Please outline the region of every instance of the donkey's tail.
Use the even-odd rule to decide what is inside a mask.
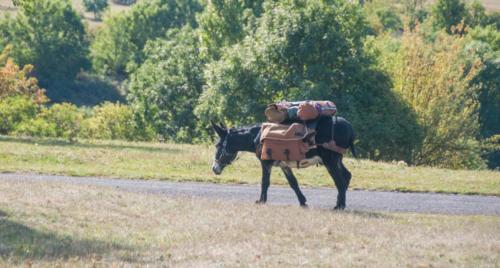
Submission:
[[[354,158],[357,158],[357,155],[356,150],[354,144],[354,137],[352,137],[350,141],[349,147]]]

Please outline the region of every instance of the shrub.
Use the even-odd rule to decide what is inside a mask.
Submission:
[[[139,140],[144,139],[137,130],[132,109],[128,106],[121,104],[116,104],[107,102],[99,106],[94,107],[89,118],[87,118],[83,121],[82,128],[80,135],[82,137],[92,139],[104,139]]]
[[[37,116],[28,121],[25,121],[16,129],[15,134],[20,135],[24,135],[38,137],[53,137],[62,138],[75,142],[80,129],[80,125],[83,119],[83,113],[74,105],[67,103],[63,103],[61,104],[55,104],[50,107],[41,109]]]
[[[56,128],[55,124],[48,123],[44,118],[38,116],[29,120],[21,122],[17,127],[13,134],[20,136],[39,137],[57,137]]]
[[[17,96],[0,98],[0,134],[10,134],[22,123],[30,120],[35,118],[37,113],[39,109],[39,105],[37,104],[30,98],[27,96],[19,95]]]
[[[81,123],[83,119],[83,115],[81,111],[75,105],[67,103],[60,104],[55,104],[49,108],[43,109],[39,116],[41,118],[45,120],[49,125],[55,129],[55,137],[65,138],[71,141],[75,141],[80,129]]]
[[[4,98],[21,95],[28,97],[35,102],[39,104],[43,103],[47,101],[45,94],[45,91],[38,86],[38,82],[36,78],[30,76],[33,66],[31,65],[25,65],[22,69],[10,58],[7,56],[12,46],[7,46],[0,55],[0,64],[2,65],[0,68],[0,98]]]

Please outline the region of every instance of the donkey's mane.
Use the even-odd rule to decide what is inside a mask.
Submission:
[[[260,128],[261,126],[261,124],[259,122],[258,124],[250,125],[251,126],[236,127],[229,129],[229,133],[232,134],[244,134],[249,133],[252,129],[256,128]]]

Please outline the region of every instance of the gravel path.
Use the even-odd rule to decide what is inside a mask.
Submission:
[[[490,196],[462,195],[422,193],[407,193],[372,191],[349,191],[347,197],[347,206],[349,210],[371,211],[410,212],[448,214],[479,215],[495,215],[500,216],[500,197]],[[41,181],[113,187],[121,190],[159,194],[169,196],[186,196],[212,198],[246,202],[252,202],[259,198],[260,187],[256,185],[228,185],[204,183],[176,182],[145,180],[113,179],[105,178],[58,176],[27,174],[0,174],[0,180],[6,180]],[[303,192],[308,200],[308,206],[315,208],[332,208],[336,200],[336,190],[332,188],[316,188],[302,187]],[[274,204],[299,205],[294,192],[288,187],[271,185],[268,195],[268,203]]]

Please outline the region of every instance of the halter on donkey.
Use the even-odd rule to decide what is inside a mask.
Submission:
[[[270,177],[272,166],[279,166],[283,172],[290,186],[296,194],[301,206],[306,206],[306,199],[299,187],[297,180],[289,166],[284,164],[280,161],[270,160],[261,160],[260,153],[256,153],[260,145],[258,137],[261,130],[261,124],[247,127],[228,129],[222,125],[218,125],[212,122],[213,129],[219,137],[216,147],[215,159],[212,168],[213,172],[218,175],[221,174],[224,168],[236,159],[237,153],[243,151],[255,153],[261,163],[262,173],[260,198],[256,203],[265,203],[267,200],[267,193],[270,183]],[[346,205],[346,194],[351,178],[351,174],[342,163],[343,155],[334,151],[329,150],[322,147],[318,147],[307,152],[306,157],[310,159],[316,156],[320,158],[334,182],[338,191],[337,200],[335,209],[344,209]],[[346,148],[350,148],[353,155],[356,155],[353,144],[354,140],[354,132],[352,126],[348,121],[341,117],[322,116],[317,120],[316,131],[316,144],[323,144],[334,140],[339,147]]]

